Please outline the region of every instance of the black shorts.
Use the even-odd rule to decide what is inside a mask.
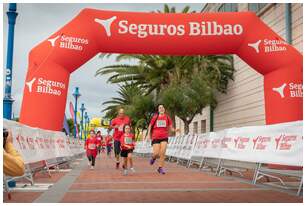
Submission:
[[[133,153],[133,149],[128,149],[130,150],[121,150],[121,157],[127,157],[129,153]]]
[[[107,153],[110,153],[111,151],[111,145],[107,145]]]
[[[152,140],[152,141],[151,145],[158,144],[160,144],[162,142],[167,142],[168,144],[168,138],[163,138],[165,139],[156,139]]]
[[[114,151],[115,155],[119,155],[121,150],[120,145],[121,145],[120,141],[116,140],[114,142]]]

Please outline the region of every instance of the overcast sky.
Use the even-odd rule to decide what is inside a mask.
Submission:
[[[73,4],[17,4],[17,8],[18,16],[16,21],[15,30],[14,55],[13,64],[13,75],[12,96],[15,101],[13,104],[13,110],[15,117],[18,117],[20,112],[24,83],[26,75],[28,63],[28,53],[33,47],[44,40],[68,22],[79,13],[82,8],[91,8],[107,10],[136,11],[151,11],[159,9],[162,11],[164,4],[148,4],[144,3],[140,4],[83,4],[75,3]],[[94,77],[96,70],[104,66],[116,63],[114,56],[108,59],[101,60],[97,55],[70,76],[70,82],[66,107],[66,116],[70,118],[69,108],[68,106],[70,101],[74,102],[72,94],[75,87],[78,86],[82,95],[79,100],[79,103],[85,103],[86,110],[91,117],[100,117],[103,115],[100,111],[103,109],[101,103],[108,100],[112,97],[117,96],[116,92],[118,85],[110,84],[106,82],[107,76]],[[7,33],[8,31],[7,16],[5,12],[8,10],[8,4],[4,4],[3,14],[4,26],[4,49],[3,55],[4,63],[3,68],[6,68]],[[203,8],[204,4],[188,4],[193,10],[199,11]],[[169,4],[169,6],[175,6],[178,12],[187,5],[187,4]],[[4,77],[5,79],[5,74],[3,71]]]

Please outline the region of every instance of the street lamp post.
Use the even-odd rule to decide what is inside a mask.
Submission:
[[[88,131],[87,132],[89,133],[89,128],[90,118],[91,117],[87,116],[87,129]]]
[[[86,111],[85,113],[85,117],[84,115],[85,119],[85,122],[84,120],[85,126],[85,141],[87,138],[87,121],[88,115]]]
[[[76,87],[74,92],[73,95],[75,99],[75,103],[74,116],[74,121],[75,125],[74,132],[74,136],[76,139],[77,133],[77,102],[78,98],[82,95],[79,93],[79,89],[80,88]]]
[[[16,18],[18,14],[16,11],[17,8],[16,3],[10,3],[9,6],[9,10],[7,13],[9,26],[8,37],[7,53],[6,72],[5,89],[5,93],[3,101],[3,117],[7,119],[11,119],[12,117],[12,105],[14,101],[12,97],[11,97],[12,77],[12,70],[13,58],[14,38],[14,30],[15,26]]]
[[[84,107],[84,103],[83,102],[80,109],[81,111],[81,139],[82,137],[83,132],[84,133],[83,123],[83,119],[84,111],[87,109]]]

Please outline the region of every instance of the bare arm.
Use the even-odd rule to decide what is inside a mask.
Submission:
[[[173,126],[172,124],[170,127],[171,132],[175,132],[176,130]]]
[[[170,129],[171,132],[180,132],[180,129],[176,129],[173,127],[173,123],[170,119],[171,122]]]

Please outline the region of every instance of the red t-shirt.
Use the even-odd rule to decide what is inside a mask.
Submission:
[[[135,144],[134,142],[134,138],[135,138],[133,134],[129,133],[130,134],[123,134],[120,139],[121,147],[122,150],[134,149]],[[132,148],[127,147],[124,145],[132,146]]]
[[[119,125],[119,128],[115,128],[114,131],[114,135],[113,133],[114,140],[120,141],[120,137],[122,136],[123,132],[123,126],[126,124],[130,124],[130,118],[127,116],[122,117],[124,118],[117,117],[111,121],[111,126],[114,126]]]
[[[96,150],[96,149],[98,145],[98,141],[96,137],[91,137],[87,139],[85,144],[86,146],[86,150]]]
[[[106,144],[107,146],[111,146],[112,144],[111,143],[112,137],[111,136],[107,136],[106,139]]]
[[[169,134],[168,135],[169,127],[172,126],[172,121],[169,116],[165,114],[166,115],[159,115],[155,114],[152,119],[151,118],[150,125],[151,125],[153,130],[152,135],[152,139],[163,139],[168,138]],[[154,123],[154,127],[153,125]]]
[[[97,146],[101,146],[102,136],[100,135],[98,136],[96,136],[97,141],[97,143],[98,141]]]

